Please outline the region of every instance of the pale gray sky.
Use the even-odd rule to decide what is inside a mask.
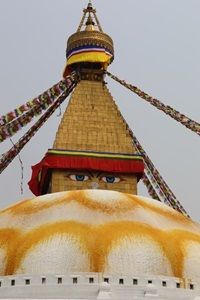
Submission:
[[[94,3],[104,31],[112,36],[115,44],[115,60],[109,69],[115,74],[165,102],[194,119],[200,122],[200,102],[199,89],[200,67],[200,20],[199,16],[200,6],[200,0],[127,0],[123,1],[105,0],[95,0]],[[39,94],[60,80],[65,61],[65,52],[67,37],[76,30],[82,14],[82,8],[88,4],[86,0],[0,0],[0,38],[1,42],[0,61],[0,88],[1,105],[0,116]],[[165,179],[185,208],[195,220],[200,221],[199,173],[200,169],[200,138],[157,110],[141,100],[129,91],[108,79],[110,90],[130,126]],[[60,120],[56,113],[32,140],[21,153],[24,166],[24,195],[20,195],[20,181],[21,173],[18,158],[0,176],[0,207],[4,207],[20,199],[33,197],[26,184],[31,175],[31,166],[40,161],[48,148],[52,146],[58,124]],[[0,154],[4,152],[12,146],[8,140],[0,145]],[[15,142],[26,131],[22,131],[13,138]],[[144,194],[144,189],[140,188],[140,194]],[[66,100],[62,112],[66,106]]]

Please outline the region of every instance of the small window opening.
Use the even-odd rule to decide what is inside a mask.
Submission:
[[[104,282],[110,283],[109,282],[109,278],[104,278]]]
[[[119,284],[124,284],[124,279],[122,278],[119,279]]]
[[[11,281],[11,286],[15,286],[15,280],[13,278]]]
[[[194,290],[194,284],[190,284],[190,289],[193,290]]]
[[[180,282],[177,282],[176,285],[177,288],[180,288]]]
[[[45,284],[46,282],[46,278],[44,277],[42,277],[42,284]]]
[[[162,286],[165,287],[167,286],[167,282],[166,281],[162,281]]]
[[[94,283],[94,278],[92,277],[89,278],[89,283]]]
[[[58,277],[57,282],[58,284],[62,284],[62,277]]]
[[[75,277],[73,279],[73,284],[77,284],[78,283],[78,279],[79,278]]]
[[[152,284],[152,280],[148,280],[148,284]]]
[[[133,285],[137,285],[138,284],[138,280],[137,279],[133,279]]]
[[[30,279],[25,279],[25,283],[26,285],[30,285]]]

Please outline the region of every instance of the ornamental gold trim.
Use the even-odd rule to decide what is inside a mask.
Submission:
[[[89,45],[101,45],[109,49],[113,54],[114,52],[114,47],[113,40],[106,34],[101,32],[95,31],[89,31],[91,32],[84,31],[80,31],[82,32],[78,32],[70,36],[67,43],[67,51],[68,51],[78,46]]]
[[[79,151],[72,151],[62,150],[56,149],[58,150],[53,149],[49,149],[47,153],[47,155],[49,154],[58,155],[75,156],[82,156],[93,157],[108,158],[123,159],[134,160],[138,160],[143,161],[143,160],[142,156],[135,154],[136,155],[124,154],[106,153],[89,152]]]

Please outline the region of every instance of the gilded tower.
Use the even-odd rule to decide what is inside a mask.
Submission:
[[[67,60],[65,69],[63,75],[64,78],[74,70],[79,74],[79,81],[72,95],[57,132],[53,148],[48,151],[46,157],[54,157],[54,163],[51,161],[49,169],[45,176],[41,173],[42,180],[40,188],[41,194],[48,192],[55,192],[82,189],[99,189],[114,190],[133,194],[137,194],[137,183],[142,176],[144,167],[142,158],[135,149],[129,129],[108,89],[104,79],[105,75],[105,71],[114,58],[114,47],[113,42],[110,36],[104,33],[97,17],[96,11],[90,2],[85,10],[84,8],[82,19],[76,33],[72,34],[69,38],[67,44],[66,56]]]

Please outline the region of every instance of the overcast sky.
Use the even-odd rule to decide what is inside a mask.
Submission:
[[[199,122],[200,118],[200,97],[199,93],[200,65],[200,20],[199,16],[200,6],[200,0],[126,0],[122,1],[106,0],[97,0],[93,2],[104,31],[113,37],[115,45],[115,60],[109,69],[113,73],[133,84]],[[83,7],[87,5],[87,1],[79,0],[0,0],[0,87],[1,104],[0,115],[4,114],[30,99],[35,97],[60,80],[65,62],[66,41],[70,34],[74,33],[79,23]],[[108,86],[128,123],[159,170],[184,207],[195,220],[200,221],[200,198],[199,194],[200,180],[200,137],[191,132],[145,102],[129,91],[115,83],[108,78]],[[20,199],[33,197],[27,186],[27,182],[31,175],[31,166],[40,161],[46,152],[52,145],[60,118],[57,111],[20,154],[24,167],[24,195],[20,193],[21,170],[18,158],[0,175],[0,207],[4,207]],[[1,155],[11,147],[11,141],[0,144]],[[27,127],[13,138],[14,143],[30,127]],[[145,194],[145,189],[141,185],[139,194]],[[63,113],[68,102],[66,100],[61,109]]]

